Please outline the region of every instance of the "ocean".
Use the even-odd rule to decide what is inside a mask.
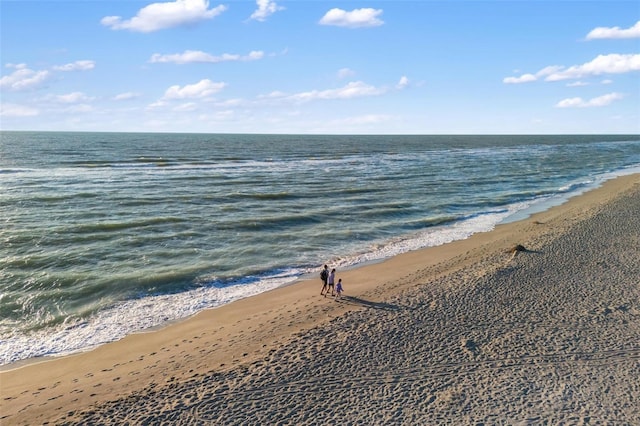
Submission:
[[[339,271],[420,248],[435,246],[491,229],[501,222],[523,218],[533,210],[548,208],[617,176],[640,172],[640,135],[358,136],[4,132],[0,132],[0,366],[40,356],[56,356],[87,350],[136,332],[163,325],[221,305],[306,278],[320,290],[319,270],[325,262]]]

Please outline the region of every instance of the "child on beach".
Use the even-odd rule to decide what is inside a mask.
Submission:
[[[341,298],[341,295],[343,291],[342,279],[340,278],[337,283],[335,289],[336,296],[335,297],[336,300]]]
[[[331,296],[335,296],[335,289],[334,285],[335,281],[335,273],[336,271],[334,267],[329,274],[328,279],[328,287],[325,293],[325,298],[329,292],[329,288],[331,291]]]

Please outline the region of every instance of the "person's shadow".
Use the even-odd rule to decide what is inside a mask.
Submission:
[[[382,303],[369,301],[361,298],[350,296],[343,296],[339,299],[336,300],[339,302],[346,303],[372,309],[395,311],[400,310],[399,306],[386,303]]]

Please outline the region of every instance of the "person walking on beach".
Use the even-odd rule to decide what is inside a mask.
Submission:
[[[328,284],[329,270],[327,265],[325,264],[323,269],[320,274],[320,277],[323,283],[323,286],[320,294],[323,295],[327,292],[328,292]]]
[[[335,298],[336,300],[341,299],[341,295],[343,291],[342,279],[339,279],[336,285],[335,290],[336,294]]]
[[[325,296],[325,298],[329,291],[330,288],[331,290],[331,296],[335,296],[335,290],[334,286],[335,282],[335,274],[336,270],[332,269],[328,277],[328,287]]]

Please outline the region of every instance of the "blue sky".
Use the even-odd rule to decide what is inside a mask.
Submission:
[[[395,1],[310,0],[306,1],[238,0],[111,1],[91,0],[64,1],[0,0],[0,129],[5,130],[106,131],[237,133],[404,134],[503,134],[640,133],[640,3],[636,1]]]

